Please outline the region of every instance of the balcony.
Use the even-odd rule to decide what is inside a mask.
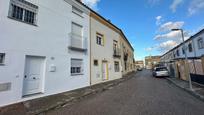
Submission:
[[[88,45],[87,38],[81,36],[71,33],[70,32],[69,46],[68,48],[71,50],[81,52],[86,52],[88,48]]]
[[[122,57],[121,56],[121,52],[119,48],[117,48],[113,50],[113,57],[118,58]]]

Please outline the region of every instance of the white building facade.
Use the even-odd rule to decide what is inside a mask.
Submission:
[[[185,48],[183,43],[177,46],[162,56],[161,60],[164,62],[167,67],[171,68],[172,65],[172,72],[169,73],[173,73],[172,76],[174,76],[184,80],[188,80],[189,73],[191,76],[192,81],[202,84],[204,84],[204,29],[203,29],[197,33],[184,42],[185,44]],[[187,58],[188,61],[185,62],[185,50],[186,52]]]
[[[74,0],[1,0],[0,3],[0,99],[0,106],[7,105],[23,101],[55,94],[64,92],[88,86],[90,85],[90,54],[89,35],[90,31],[89,28],[90,22],[89,9]]]

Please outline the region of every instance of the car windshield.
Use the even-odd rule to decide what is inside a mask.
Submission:
[[[163,67],[161,68],[156,68],[156,71],[167,71],[167,68]]]

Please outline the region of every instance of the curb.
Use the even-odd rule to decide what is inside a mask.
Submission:
[[[177,87],[185,91],[191,95],[204,102],[204,96],[199,94],[200,93],[198,93],[194,91],[192,91],[179,85],[175,82],[172,80],[170,79],[172,78],[166,78],[168,81],[172,83]]]

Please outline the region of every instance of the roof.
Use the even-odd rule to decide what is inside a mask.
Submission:
[[[204,32],[204,29],[201,30],[197,33],[189,38],[190,39],[185,40],[185,41],[184,44],[185,43],[191,40],[196,37],[200,34]],[[175,49],[181,46],[183,43],[181,43],[180,44],[176,46],[164,54],[163,53],[162,57]]]
[[[98,16],[111,25],[120,31],[122,35],[125,39],[125,40],[129,45],[134,52],[134,49],[127,38],[122,30],[108,20],[106,19],[98,13],[93,10],[89,7],[81,2],[80,0],[76,0],[76,1],[87,8],[92,12]]]

